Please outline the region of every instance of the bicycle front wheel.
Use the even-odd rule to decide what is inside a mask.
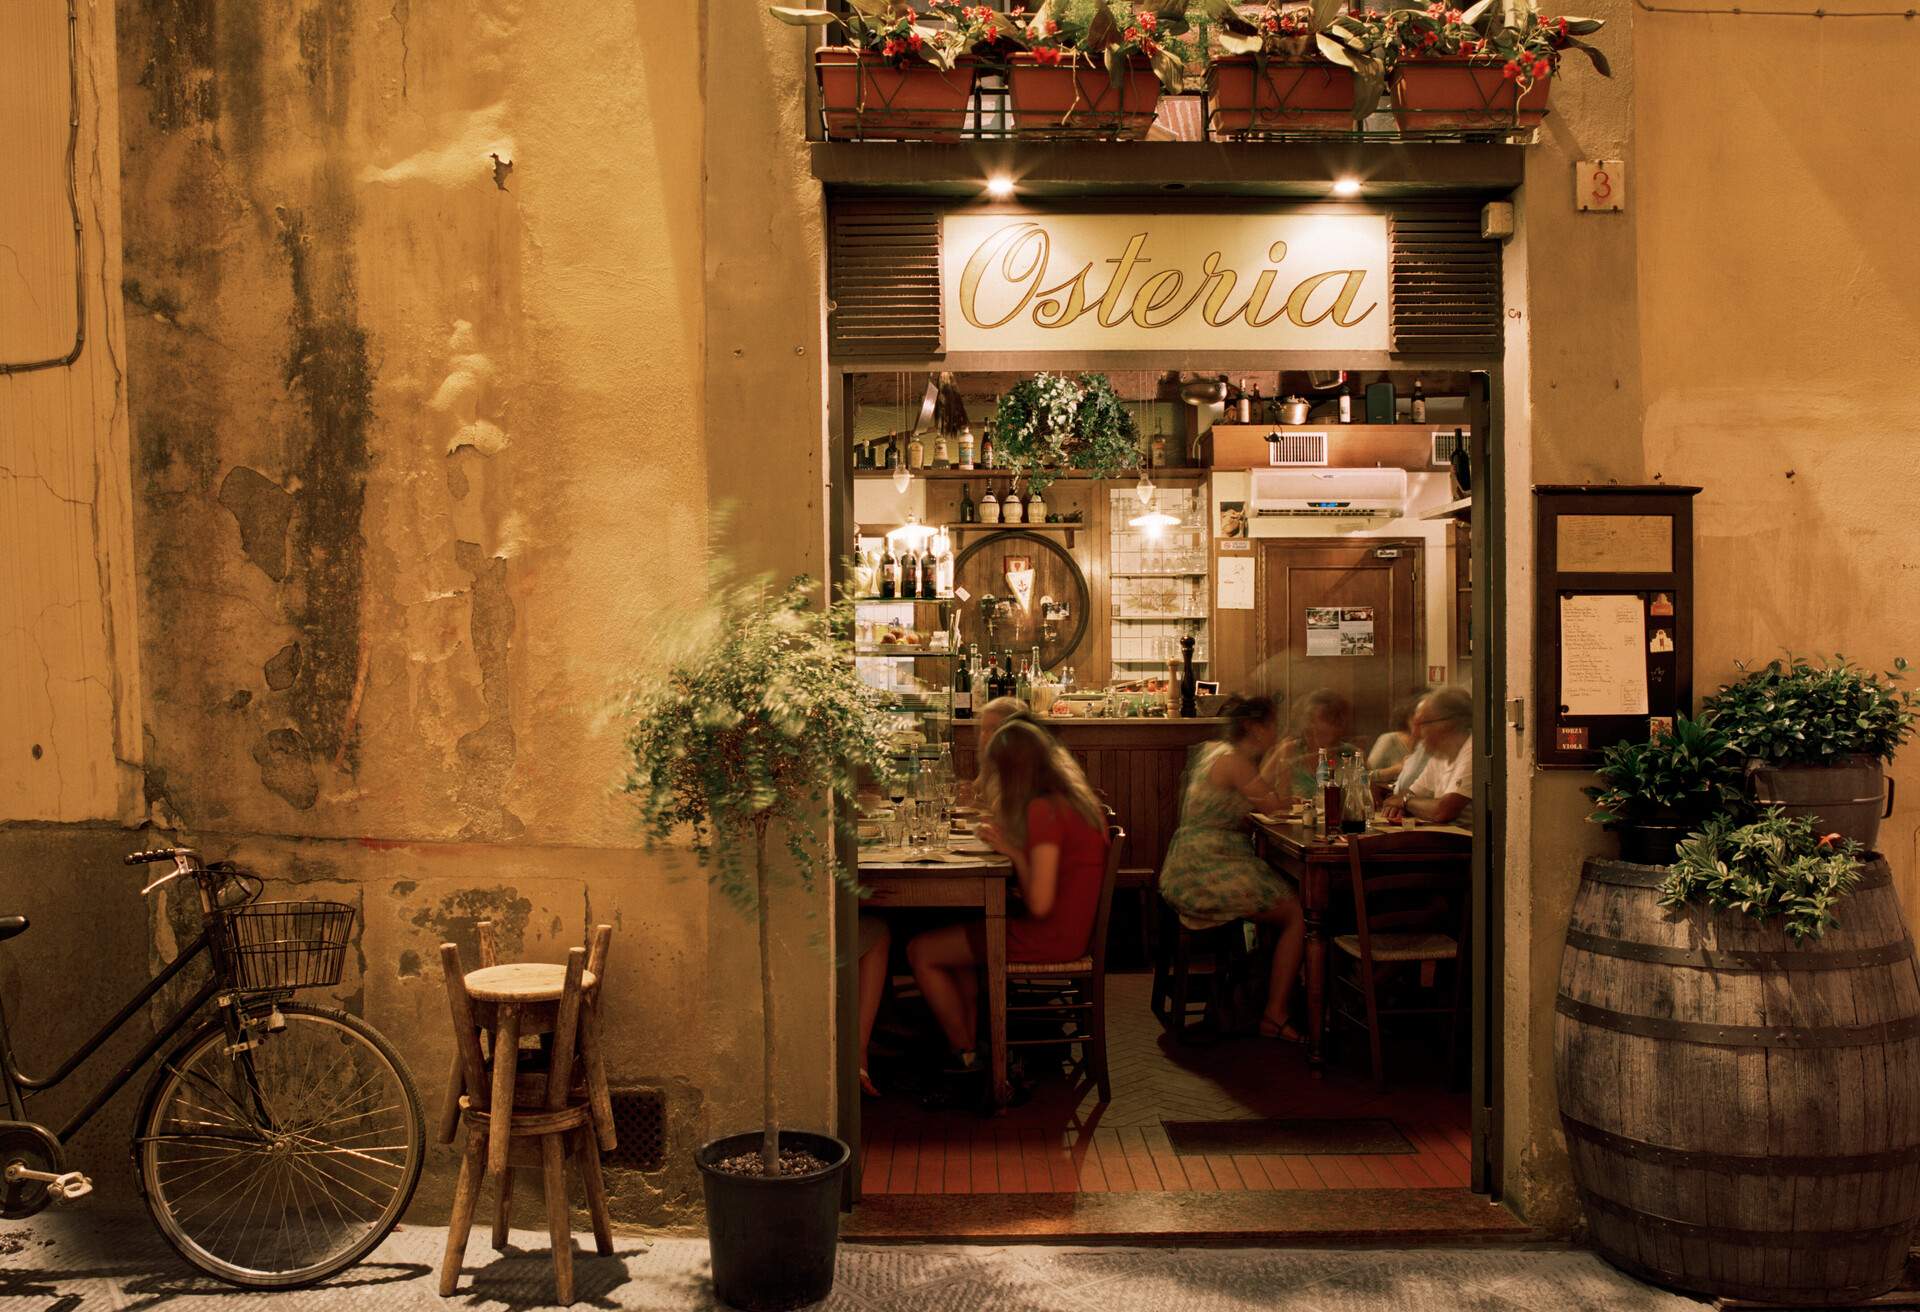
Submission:
[[[135,1158],[147,1205],[161,1233],[190,1263],[219,1278],[248,1287],[283,1288],[321,1281],[360,1260],[392,1230],[412,1197],[424,1159],[425,1132],[419,1097],[403,1061],[379,1031],[344,1011],[286,1002],[284,1030],[262,1033],[255,1047],[229,1054],[226,1026],[217,1021],[197,1032],[167,1059],[150,1086],[138,1124]]]

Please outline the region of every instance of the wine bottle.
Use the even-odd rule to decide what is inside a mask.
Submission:
[[[983,437],[981,455],[981,463],[986,468],[991,469],[996,467],[996,454],[990,429]]]
[[[944,429],[936,434],[934,446],[932,467],[936,469],[948,469],[951,465],[949,453],[949,439]]]
[[[1427,423],[1427,407],[1421,380],[1416,379],[1412,394],[1410,416],[1413,423]]]
[[[1251,423],[1253,419],[1251,399],[1247,386],[1247,379],[1243,377],[1241,381],[1236,406],[1237,421],[1242,425]]]
[[[1006,492],[1001,501],[1003,523],[1018,524],[1025,522],[1025,507],[1015,484],[1010,483]]]
[[[986,487],[979,508],[979,519],[982,524],[998,524],[1002,522],[1002,509],[990,482]]]
[[[1025,522],[1030,524],[1045,523],[1047,514],[1047,504],[1041,491],[1034,491],[1028,499],[1025,509]]]
[[[1348,380],[1347,372],[1343,370],[1340,374],[1340,379],[1337,395],[1339,423],[1350,425],[1353,421],[1353,395]]]
[[[956,660],[952,696],[952,714],[955,719],[969,719],[973,718],[972,701],[972,673],[967,659],[963,653]]]
[[[920,559],[920,585],[919,590],[921,599],[935,599],[941,595],[939,585],[939,559],[930,542]]]
[[[900,597],[907,599],[917,599],[920,573],[920,552],[910,544],[902,555]]]
[[[959,467],[964,470],[972,470],[975,466],[976,440],[970,427],[964,427],[959,438]]]
[[[898,561],[894,554],[891,540],[889,537],[886,541],[880,565],[878,594],[881,599],[893,599],[897,596]]]
[[[969,485],[962,483],[962,496],[959,507],[960,523],[967,524],[978,522],[978,510],[970,495]]]
[[[1266,403],[1262,396],[1259,384],[1255,383],[1253,391],[1251,407],[1253,421],[1257,423],[1265,422],[1267,417],[1266,410]]]
[[[926,447],[923,439],[918,432],[912,434],[908,446],[908,461],[910,469],[917,471],[924,470],[926,466]]]

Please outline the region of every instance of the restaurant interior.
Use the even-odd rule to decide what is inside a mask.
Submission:
[[[1305,980],[1292,1009],[1305,1044],[1259,1034],[1273,933],[1249,921],[1189,930],[1157,893],[1194,749],[1221,736],[1227,696],[1265,694],[1279,701],[1282,737],[1350,752],[1353,771],[1406,755],[1408,721],[1424,695],[1473,683],[1472,454],[1488,429],[1485,375],[1466,372],[1136,369],[1105,374],[1139,432],[1140,460],[1114,478],[1061,470],[1038,491],[984,448],[998,406],[1029,372],[847,372],[838,417],[852,489],[847,594],[853,598],[857,666],[885,698],[907,783],[861,816],[863,912],[893,919],[893,942],[860,1111],[858,1196],[879,1206],[900,1196],[1466,1189],[1475,1181],[1469,1070],[1475,1011],[1469,1000],[1470,813],[1431,834],[1419,915],[1394,921],[1379,890],[1362,937],[1339,829],[1399,826],[1372,813],[1391,787],[1359,773],[1334,776],[1365,799],[1331,816],[1331,840],[1317,840],[1307,795],[1327,819],[1323,780],[1288,785],[1293,810],[1255,817],[1257,850],[1299,885],[1309,924]],[[942,1050],[901,949],[915,927],[980,913],[915,896],[934,876],[870,877],[908,849],[953,884],[986,849],[946,821],[978,770],[979,707],[1013,688],[1080,765],[1122,832],[1095,937],[1078,970],[1037,977],[1016,965],[990,994],[1004,1004],[1005,1059],[971,1087],[939,1072]],[[910,557],[923,566],[912,598],[897,584]],[[941,817],[911,831],[900,811]]]

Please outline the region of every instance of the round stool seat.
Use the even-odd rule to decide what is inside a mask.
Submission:
[[[533,1003],[558,1001],[563,993],[567,967],[563,964],[547,963],[512,963],[488,967],[465,974],[464,980],[466,991],[473,1001],[494,1003]],[[597,982],[593,972],[587,971],[582,974],[582,990],[591,990]]]

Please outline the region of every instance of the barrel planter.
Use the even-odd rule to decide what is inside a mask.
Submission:
[[[973,59],[962,59],[951,71],[918,62],[896,66],[884,58],[846,47],[823,47],[814,54],[828,136],[843,139],[880,139],[958,142],[969,111],[975,71]]]
[[[1445,131],[1490,131],[1538,126],[1546,114],[1552,74],[1535,79],[1525,94],[1520,96],[1517,82],[1504,77],[1501,63],[1477,62],[1458,56],[1411,59],[1400,62],[1392,76],[1392,103],[1397,122],[1404,132]]]
[[[1144,139],[1154,121],[1161,92],[1160,82],[1146,59],[1131,59],[1119,85],[1115,86],[1104,65],[1082,58],[1071,63],[1042,64],[1033,54],[1022,52],[1009,57],[1007,76],[1012,119],[1017,135],[1043,138]]]
[[[1880,821],[1891,814],[1893,803],[1892,780],[1886,777],[1881,761],[1869,756],[1853,756],[1841,763],[1825,766],[1776,766],[1756,765],[1749,767],[1749,786],[1756,801],[1773,805],[1788,815],[1812,818],[1817,834],[1837,833],[1858,843],[1868,851],[1876,850]]]
[[[1798,946],[1777,925],[1706,906],[1668,912],[1657,904],[1666,869],[1602,860],[1588,861],[1572,910],[1555,1016],[1555,1065],[1563,1129],[1592,1244],[1609,1262],[1646,1281],[1710,1295],[1817,1306],[1873,1298],[1898,1282],[1920,1211],[1920,979],[1888,867],[1875,857],[1823,936]]]
[[[1267,60],[1264,70],[1258,69],[1254,55],[1218,56],[1209,63],[1207,73],[1212,133],[1216,136],[1277,133],[1343,134],[1355,131],[1353,115],[1355,92],[1353,71],[1324,60]]]

